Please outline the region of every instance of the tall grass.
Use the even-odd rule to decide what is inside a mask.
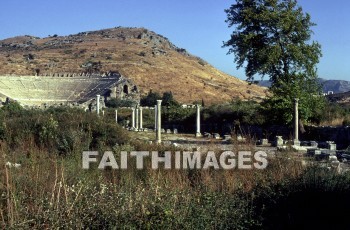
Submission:
[[[0,164],[4,165],[6,160],[21,162],[22,166],[18,168],[3,168],[0,172],[0,176],[5,179],[0,188],[2,194],[0,210],[3,227],[23,228],[88,228],[152,228],[226,228],[230,226],[244,228],[258,224],[253,218],[253,209],[252,198],[249,194],[259,184],[271,183],[285,177],[293,177],[301,172],[294,163],[288,165],[294,170],[284,170],[278,161],[271,163],[268,170],[264,173],[256,170],[248,171],[234,170],[230,171],[220,170],[154,170],[147,168],[140,170],[135,169],[135,162],[129,161],[130,167],[126,170],[98,170],[96,165],[89,170],[82,170],[80,154],[65,156],[52,155],[44,150],[36,149],[29,158],[22,155],[12,156],[5,147],[1,151],[2,159]],[[131,145],[117,147],[115,155],[117,159],[119,150],[130,150]],[[150,149],[163,151],[162,147],[153,146],[143,146]]]
[[[2,120],[4,132],[0,142],[0,228],[24,229],[79,228],[102,229],[199,229],[284,229],[294,227],[316,225],[314,216],[307,214],[319,214],[325,227],[329,223],[346,225],[342,220],[326,219],[326,214],[332,218],[337,215],[346,220],[342,207],[349,207],[349,175],[337,175],[331,172],[316,168],[303,168],[299,160],[280,154],[275,158],[269,159],[269,164],[266,170],[168,170],[162,169],[154,170],[149,167],[151,159],[147,158],[144,170],[135,169],[135,160],[130,160],[128,170],[99,170],[96,163],[88,170],[83,170],[81,157],[84,150],[99,150],[101,155],[105,150],[113,150],[115,157],[119,159],[121,151],[144,150],[163,152],[177,150],[173,147],[169,147],[130,140],[127,133],[113,122],[113,118],[98,118],[93,114],[66,109],[62,111],[55,110],[42,112],[34,111],[28,116],[9,116],[2,114],[6,119]],[[21,168],[3,167],[7,161],[21,163]],[[65,150],[60,149],[65,137],[69,147]],[[71,142],[67,140],[69,135],[73,135]],[[235,143],[234,151],[239,148]],[[23,135],[20,130],[28,134]]]

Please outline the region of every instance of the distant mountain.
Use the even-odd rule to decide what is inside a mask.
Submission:
[[[266,87],[270,87],[271,86],[271,82],[268,80],[260,80],[262,81],[258,81],[258,85],[261,86]]]
[[[330,91],[333,91],[333,93],[340,93],[349,92],[350,90],[350,81],[340,80],[327,80],[320,78],[319,77],[319,82],[321,83],[323,87],[323,91],[326,93]]]
[[[318,80],[321,85],[322,85],[324,94],[330,92],[331,90],[334,94],[339,93],[349,92],[350,90],[350,81],[340,80],[328,80],[321,78],[318,79]],[[258,85],[265,87],[270,87],[271,83],[269,80],[263,80],[258,82]]]

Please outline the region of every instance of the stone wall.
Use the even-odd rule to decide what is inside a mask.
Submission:
[[[98,93],[105,101],[111,98],[128,99],[139,103],[140,97],[138,87],[129,79],[116,72],[109,72],[100,74],[94,73],[56,73],[44,74],[37,76],[22,76],[10,75],[0,76],[0,98],[4,100],[7,98],[17,101],[25,106],[58,105],[65,105],[70,103],[77,104],[75,103],[82,104],[95,98]]]
[[[65,72],[55,73],[41,73],[37,76],[48,77],[82,77],[93,78],[106,77],[110,77],[119,78],[122,76],[119,72],[111,71],[110,72],[98,73],[81,72],[77,73],[69,73]],[[10,75],[8,76],[12,76],[14,75]]]

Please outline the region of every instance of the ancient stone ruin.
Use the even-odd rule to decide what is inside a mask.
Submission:
[[[43,74],[39,76],[16,76],[12,75],[0,76],[0,99],[4,102],[7,98],[19,102],[21,105],[33,107],[68,105],[76,105],[84,107],[91,106],[91,102],[96,101],[96,95],[101,95],[104,101],[114,98],[131,100],[138,103],[140,99],[139,91],[136,85],[129,79],[116,72],[108,72],[110,73],[96,74],[82,73],[78,74],[74,73],[57,73]]]

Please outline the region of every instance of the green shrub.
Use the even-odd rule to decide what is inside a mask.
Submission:
[[[256,188],[254,192],[255,196],[253,203],[255,207],[255,219],[261,220],[261,229],[330,229],[349,229],[350,224],[347,220],[347,208],[350,204],[350,174],[339,175],[331,172],[328,169],[316,167],[310,167],[300,177],[291,179],[284,179],[277,183],[273,183],[264,187]]]
[[[75,150],[88,150],[91,148],[97,149],[102,146],[107,146],[111,148],[116,144],[122,144],[128,142],[128,133],[124,130],[111,119],[98,118],[95,113],[89,113],[82,110],[62,107],[63,108],[50,108],[44,111],[40,110],[11,110],[11,117],[7,113],[9,110],[0,114],[0,139],[6,142],[11,148],[15,148],[25,142],[32,138],[37,146],[48,149],[53,153],[67,154],[75,152]]]
[[[140,104],[142,106],[147,106],[152,107],[156,105],[157,104],[157,100],[161,100],[163,98],[158,94],[160,93],[154,92],[153,93],[151,89],[148,94],[145,96],[141,97]]]
[[[346,117],[343,121],[342,125],[345,126],[350,126],[350,118],[348,117]]]
[[[132,100],[126,99],[122,99],[112,98],[106,101],[106,106],[109,108],[113,108],[126,107],[130,107],[135,106],[135,102]]]

